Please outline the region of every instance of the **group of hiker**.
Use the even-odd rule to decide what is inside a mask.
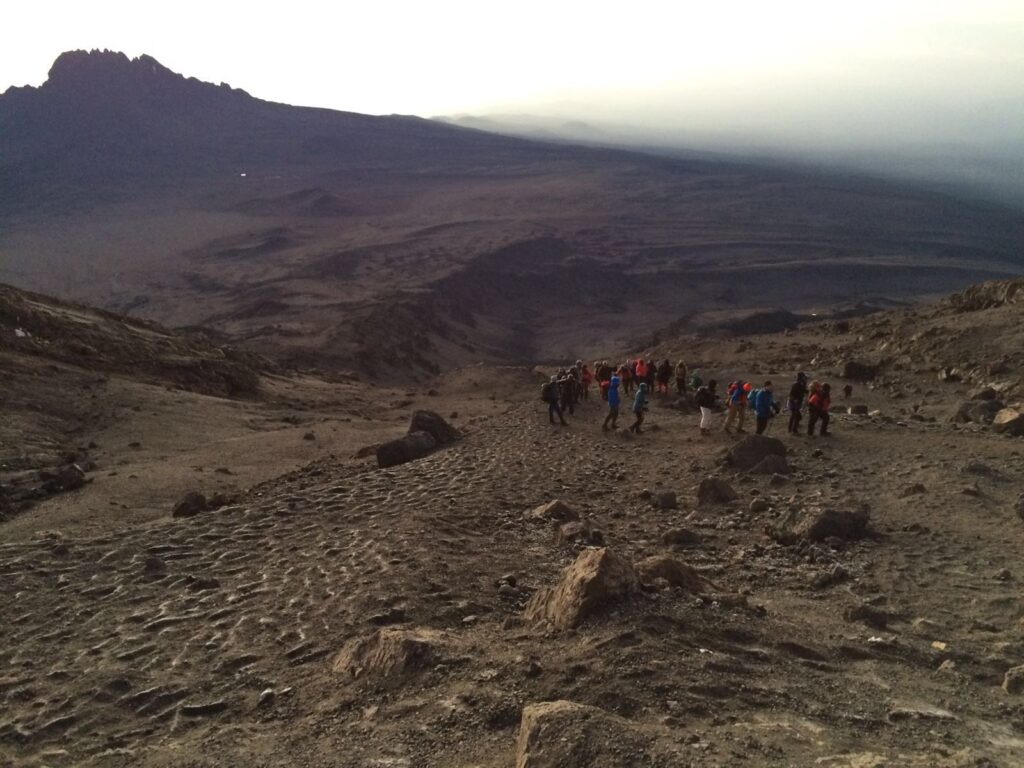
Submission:
[[[797,373],[784,403],[776,397],[773,383],[768,379],[756,387],[753,382],[737,380],[727,385],[724,396],[719,394],[717,380],[704,381],[699,370],[689,372],[685,362],[681,360],[674,365],[667,359],[660,362],[640,359],[627,361],[616,368],[605,361],[595,362],[592,367],[580,361],[568,368],[561,369],[542,386],[541,399],[548,404],[549,422],[568,426],[565,415],[574,415],[576,405],[590,398],[591,387],[595,385],[608,409],[602,427],[605,431],[616,429],[624,395],[632,397],[631,411],[635,419],[628,429],[632,432],[640,434],[652,391],[667,396],[674,381],[677,395],[691,400],[700,410],[699,430],[702,436],[711,435],[716,407],[721,403],[726,409],[723,431],[743,433],[748,410],[753,413],[756,434],[764,434],[772,419],[786,409],[789,415],[787,429],[793,436],[802,434],[801,424],[805,406],[808,414],[807,435],[813,436],[817,427],[821,436],[830,436],[831,384],[809,380],[804,372]],[[849,399],[853,389],[848,385],[844,389],[844,396]]]

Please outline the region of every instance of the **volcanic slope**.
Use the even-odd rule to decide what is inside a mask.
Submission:
[[[227,334],[237,343],[290,363],[371,372],[383,381],[410,380],[473,362],[528,362],[616,348],[642,332],[697,313],[778,306],[821,312],[838,302],[949,292],[974,281],[1020,274],[1024,226],[1019,212],[838,172],[698,159],[670,160],[623,152],[524,141],[402,116],[377,117],[267,103],[238,90],[181,77],[147,56],[134,59],[108,52],[62,54],[40,88],[12,89],[0,97],[0,279],[27,288],[124,311],[172,326],[206,325]]]
[[[448,374],[412,398],[467,412],[461,440],[420,460],[387,469],[324,458],[251,489],[226,508],[185,519],[167,518],[99,533],[22,535],[0,547],[1,618],[10,638],[2,647],[0,748],[15,764],[409,766],[655,765],[1012,766],[1024,761],[1024,702],[1015,669],[1024,663],[1019,554],[1024,538],[1018,498],[1024,470],[1021,442],[980,423],[956,424],[949,419],[981,378],[1012,405],[1022,372],[1015,358],[986,369],[988,352],[956,331],[986,326],[999,339],[1018,333],[1020,308],[1006,284],[976,290],[940,306],[727,341],[680,338],[672,349],[720,380],[769,376],[786,383],[801,344],[799,368],[837,386],[833,438],[786,437],[777,418],[769,430],[786,451],[773,476],[747,472],[720,460],[739,440],[720,431],[701,439],[688,402],[656,397],[643,435],[599,429],[605,409],[598,398],[582,403],[567,427],[549,425],[536,395],[541,376],[527,369],[475,367]],[[948,344],[893,332],[905,355],[934,358],[897,371],[890,358],[842,404],[834,364],[879,352],[870,330],[917,324],[949,330]],[[598,567],[584,612],[572,613],[571,589],[555,604],[545,592],[574,561],[576,575]],[[559,526],[531,511],[557,498],[577,512],[583,526]],[[786,525],[805,516],[860,524]],[[708,493],[708,477],[727,483],[737,495]],[[839,414],[840,405],[861,406],[874,415]],[[556,506],[545,514],[564,521],[573,515]]]

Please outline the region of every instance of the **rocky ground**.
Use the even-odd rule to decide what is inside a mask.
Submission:
[[[769,336],[674,339],[651,350],[699,364],[707,377],[789,380],[797,368],[832,382],[847,363],[865,366],[848,406],[866,414],[836,414],[832,439],[787,436],[779,418],[764,442],[716,433],[703,439],[686,404],[655,397],[644,435],[601,431],[602,404],[584,402],[566,428],[550,426],[537,395],[540,374],[523,368],[469,368],[441,377],[420,391],[383,393],[364,384],[282,379],[266,386],[292,395],[249,402],[165,389],[165,410],[120,417],[146,447],[188,403],[206,413],[239,409],[250,418],[301,413],[339,428],[330,447],[316,447],[327,427],[287,424],[227,450],[240,426],[225,419],[202,473],[158,472],[161,463],[183,467],[192,448],[150,456],[155,486],[168,502],[140,516],[130,503],[89,523],[111,465],[134,454],[98,454],[90,483],[36,502],[7,522],[0,552],[0,617],[7,639],[0,647],[0,757],[14,765],[193,766],[760,766],[1015,766],[1024,763],[1024,632],[1020,558],[1024,529],[1020,500],[1024,455],[1009,416],[988,424],[1019,396],[1019,312],[1012,291]],[[369,447],[402,433],[417,408],[436,410],[462,430],[462,438],[417,460],[380,470]],[[227,505],[174,518],[172,504],[186,490],[219,491],[214,466],[243,476]],[[94,439],[87,424],[74,440]]]

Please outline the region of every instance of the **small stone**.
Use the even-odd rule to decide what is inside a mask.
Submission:
[[[761,498],[756,498],[749,504],[749,509],[751,513],[759,513],[767,511],[770,509],[769,503],[765,500]]]
[[[1008,694],[1013,695],[1019,695],[1024,693],[1024,665],[1010,668],[1005,674],[1002,686],[1003,690]]]
[[[271,706],[274,702],[276,698],[276,692],[272,689],[269,688],[262,691],[259,696],[257,704],[258,709]]]
[[[310,431],[311,432],[306,432],[303,436],[303,440],[312,441],[316,440],[316,436],[314,432]]]

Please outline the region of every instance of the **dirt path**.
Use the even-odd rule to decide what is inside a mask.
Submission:
[[[386,471],[322,460],[255,490],[238,505],[186,520],[165,520],[96,537],[51,537],[0,546],[1,620],[9,639],[0,648],[0,753],[16,764],[111,765],[511,766],[521,708],[532,702],[567,698],[620,714],[668,738],[681,765],[1010,766],[1024,762],[1024,705],[998,688],[1006,669],[1024,662],[1019,563],[1024,527],[1011,510],[1024,470],[1019,442],[984,434],[953,433],[946,425],[840,418],[832,441],[789,438],[794,474],[776,486],[763,477],[725,477],[742,495],[733,506],[696,508],[694,492],[731,438],[698,438],[695,418],[654,406],[646,435],[601,434],[599,403],[586,404],[568,429],[550,428],[537,406],[501,400],[473,422],[466,440],[422,460]],[[700,539],[675,553],[741,601],[723,603],[674,590],[648,592],[568,633],[547,634],[519,620],[531,591],[555,580],[577,550],[556,543],[552,528],[523,520],[523,512],[556,497],[574,505],[615,551],[631,560],[670,550],[660,536],[684,525]],[[433,663],[395,678],[353,681],[332,670],[332,660],[347,641],[381,626],[436,632]],[[846,507],[855,499],[869,502],[878,538],[839,546],[782,547],[763,532],[789,508],[814,503]],[[641,489],[676,491],[680,509],[654,510]],[[868,605],[876,626],[843,618],[848,609]],[[838,567],[843,575],[828,587],[818,578]],[[498,592],[504,574],[515,574],[516,588]],[[766,500],[768,510],[750,512],[753,498]]]

